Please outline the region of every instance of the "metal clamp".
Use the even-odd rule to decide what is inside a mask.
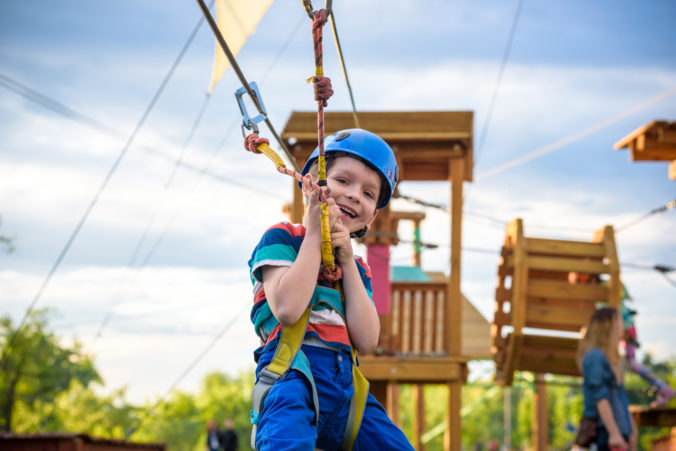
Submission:
[[[311,0],[302,0],[303,5],[306,12],[311,20],[314,20],[314,11]],[[325,8],[327,13],[327,17],[331,15],[332,9],[332,0],[326,0]]]
[[[236,90],[235,94],[241,113],[243,117],[242,130],[243,135],[245,135],[244,128],[257,134],[259,130],[257,124],[267,119],[267,112],[264,105],[260,91],[256,83],[252,81],[249,85],[250,90],[256,98],[252,98],[260,113],[256,116],[252,118],[249,114],[244,101],[243,96],[248,90],[243,86]]]

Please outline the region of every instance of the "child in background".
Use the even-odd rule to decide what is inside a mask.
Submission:
[[[255,387],[252,420],[257,426],[251,441],[257,450],[338,450],[347,439],[346,426],[352,421],[350,408],[354,394],[352,346],[362,352],[372,351],[377,345],[379,334],[379,319],[371,298],[371,277],[369,268],[362,259],[353,255],[351,237],[362,236],[374,220],[378,209],[385,207],[391,198],[398,176],[396,160],[390,146],[376,134],[360,129],[351,129],[335,133],[325,139],[327,186],[320,189],[327,194],[331,241],[336,261],[342,271],[340,287],[323,273],[321,266],[321,233],[320,212],[322,192],[318,192],[308,174],[316,178],[318,149],[311,155],[301,174],[305,176],[302,187],[308,205],[302,225],[279,223],[268,229],[253,252],[249,265],[254,289],[254,306],[250,315],[262,345],[255,351],[257,386],[268,376],[266,369],[275,355],[283,328],[295,324],[310,305],[309,319],[299,354],[309,365],[309,373],[293,366],[278,379],[258,402]],[[391,422],[383,408],[369,393],[353,449],[370,450],[413,450],[402,432]]]

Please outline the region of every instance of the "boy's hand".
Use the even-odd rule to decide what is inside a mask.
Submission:
[[[313,181],[310,175],[308,173],[303,179],[302,186],[302,190],[304,197],[308,198],[308,205],[305,214],[306,217],[304,222],[306,225],[307,235],[315,233],[321,234],[321,197],[319,192],[313,188]]]
[[[327,202],[329,209],[329,222],[331,233],[331,243],[334,250],[335,257],[339,264],[343,265],[348,263],[353,260],[353,252],[349,229],[343,224],[341,219],[342,213],[340,209],[333,198],[329,198]]]

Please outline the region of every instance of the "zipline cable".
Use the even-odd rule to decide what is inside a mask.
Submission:
[[[133,279],[127,284],[127,288],[123,295],[115,298],[111,305],[118,305],[125,301],[129,291],[134,285],[140,273],[146,266],[157,250],[173,225],[174,222],[179,215],[185,202],[183,201],[172,217],[165,225],[164,229],[152,245],[141,264],[137,268]],[[266,80],[272,70],[288,47],[290,43],[301,27],[302,22],[306,19],[302,17],[294,28],[261,78],[262,81]],[[211,153],[210,159],[205,165],[202,172],[191,188],[190,193],[194,191],[199,183],[204,172],[210,167],[218,153],[232,132],[239,121],[234,121],[228,128],[225,135]],[[90,346],[90,350],[102,334],[105,327],[111,319],[114,313],[112,308],[104,318],[94,339]],[[140,241],[134,253],[141,247],[142,241]],[[184,200],[187,198],[188,194],[184,194]],[[190,139],[186,140],[186,146]],[[194,122],[197,124],[198,120]],[[133,259],[135,263],[135,256]]]
[[[332,9],[329,15],[330,20],[335,43],[339,59],[344,76],[348,91],[352,107],[352,111],[354,123],[356,128],[361,128],[353,94],[346,67],[343,54],[342,49],[339,38],[335,21],[335,17],[334,13]]]
[[[246,312],[251,305],[247,302],[240,311],[236,313],[234,317],[220,330],[200,353],[193,360],[184,370],[169,388],[164,396],[157,401],[153,407],[151,407],[137,425],[127,432],[125,436],[125,440],[128,440],[143,424],[154,412],[158,407],[164,403],[169,395],[194,368],[211,349],[230,329],[244,312]]]
[[[263,115],[263,109],[256,94],[252,90],[250,85],[243,73],[212,16],[211,12],[203,0],[196,0],[216,39],[221,47],[245,90],[256,107],[259,113]],[[281,148],[286,155],[289,162],[297,172],[300,170],[295,160],[281,138],[276,131],[268,117],[266,116],[264,121]]]
[[[474,159],[474,167],[478,165],[479,158],[483,149],[485,142],[485,140],[499,92],[503,76],[511,50],[512,45],[520,17],[523,4],[523,0],[518,0],[517,8],[515,12],[509,34],[498,73],[497,78],[490,102],[486,117],[479,138],[477,149],[477,153]]]
[[[35,296],[26,310],[22,319],[17,328],[8,341],[3,350],[0,360],[0,367],[4,363],[5,359],[15,340],[25,324],[27,319],[44,292],[52,277],[60,265],[93,209],[102,193],[123,159],[139,131],[146,120],[174,72],[200,28],[203,20],[200,18],[163,80],[121,151],[92,199],[86,209],[51,268]]]
[[[621,226],[616,228],[616,234],[646,219],[656,214],[660,214],[673,209],[676,207],[676,199],[674,199],[661,206],[651,210],[645,214]]]
[[[127,139],[127,135],[118,130],[99,121],[76,111],[69,107],[12,79],[4,74],[0,73],[0,85],[30,101],[82,125],[97,131],[103,132],[113,137]],[[278,197],[280,193],[268,191],[261,192],[260,188],[247,185],[214,172],[209,171],[208,168],[199,168],[192,164],[177,159],[161,151],[137,142],[136,146],[140,149],[156,156],[164,159],[169,162],[175,163],[184,168],[210,177],[215,180],[226,184],[236,186],[248,190],[259,195],[265,194],[267,196]]]
[[[557,150],[570,144],[604,129],[628,117],[669,97],[676,94],[676,87],[673,87],[632,107],[620,113],[607,118],[599,122],[548,145],[543,146],[523,155],[480,173],[475,176],[476,181],[495,175]]]
[[[211,96],[207,93],[200,109],[185,140],[178,158],[171,171],[168,178],[165,183],[157,201],[153,203],[154,207],[147,221],[143,231],[132,253],[132,256],[127,264],[123,278],[129,280],[127,275],[135,263],[139,256],[140,251],[147,238],[154,223],[157,215],[164,205],[168,191],[172,184],[178,169],[186,151],[203,116]],[[116,293],[113,298],[112,305],[119,304],[125,296],[131,285],[127,284],[125,293],[122,292],[122,285],[118,286]],[[93,347],[101,335],[112,314],[110,312],[103,320],[90,346]]]

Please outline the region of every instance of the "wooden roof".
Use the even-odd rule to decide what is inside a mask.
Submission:
[[[627,147],[630,151],[630,156],[632,161],[671,161],[669,168],[669,178],[676,181],[676,122],[672,122],[663,120],[657,120],[649,123],[638,128],[616,143],[613,147],[617,150]]]
[[[400,168],[401,180],[412,180],[427,181],[450,180],[449,161],[455,159],[464,159],[465,165],[464,177],[466,181],[473,181],[473,111],[426,111],[424,112],[362,112],[358,114],[361,128],[372,131],[388,142],[395,152]],[[317,145],[317,112],[293,112],[281,134],[283,139],[288,143],[289,149],[297,163],[302,165]],[[343,129],[354,128],[355,124],[352,112],[325,112],[325,131],[327,135]]]

